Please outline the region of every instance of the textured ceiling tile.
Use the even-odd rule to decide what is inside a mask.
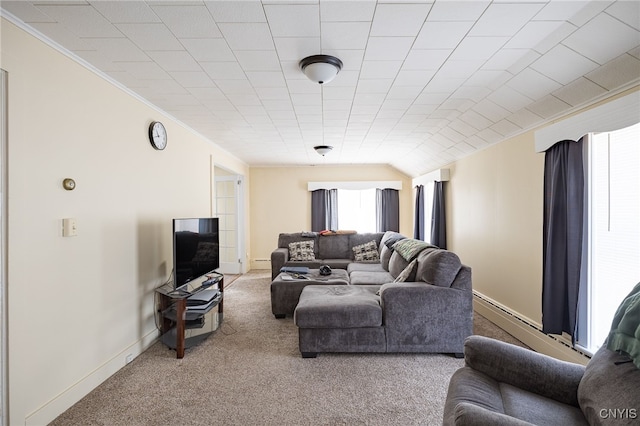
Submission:
[[[625,85],[632,81],[638,82],[640,79],[640,60],[633,56],[624,54],[596,70],[590,73],[586,74],[586,78],[592,81],[608,90],[612,90]]]
[[[604,14],[598,16],[576,31],[563,41],[564,45],[600,64],[603,64],[624,53],[635,46],[640,42],[640,31],[636,30],[608,15]]]
[[[403,70],[437,70],[442,66],[450,55],[453,49],[412,49],[407,56],[402,66]]]
[[[363,50],[367,47],[367,43],[369,34],[370,26],[368,22],[323,22],[321,25],[321,43],[322,49],[346,49]],[[315,54],[320,53],[315,51]]]
[[[522,109],[509,116],[507,119],[511,122],[515,124],[524,129],[530,128],[543,122],[543,118],[526,109]]]
[[[416,38],[413,48],[416,49],[453,49],[461,42],[472,26],[474,22],[435,22],[427,21]]]
[[[430,3],[424,3],[420,4],[379,4],[376,8],[371,29],[371,36],[414,36],[418,34],[424,22],[431,7]]]
[[[320,37],[281,37],[279,38],[275,38],[274,41],[278,56],[281,61],[293,61],[298,62],[305,57],[317,54],[320,52]]]
[[[640,30],[640,2],[636,1],[617,1],[605,10],[607,14],[612,16],[637,30]]]
[[[115,27],[95,9],[87,5],[77,5],[52,4],[48,5],[37,5],[42,12],[56,20],[70,31],[76,34],[80,37],[120,37],[121,35],[116,27]]]
[[[376,5],[376,1],[372,0],[362,1],[364,0],[350,1],[346,1],[326,1],[320,2],[320,13],[323,21],[363,21],[368,23],[372,20]]]
[[[172,5],[164,6],[152,6],[153,11],[157,14],[176,37],[181,38],[213,38],[222,36],[216,24],[213,20],[206,7],[202,6]]]
[[[541,117],[546,119],[551,118],[569,109],[570,105],[551,95],[549,95],[544,98],[528,106],[527,105],[527,109]]]
[[[202,70],[200,66],[187,51],[154,51],[149,53],[149,56],[166,71],[200,71]]]
[[[195,60],[208,62],[219,61],[235,61],[235,56],[224,39],[220,38],[207,38],[205,39],[180,39],[180,43],[185,47]]]
[[[365,61],[377,60],[382,61],[391,61],[396,60],[403,61],[406,57],[410,49],[414,39],[410,37],[371,37],[366,46],[365,57]]]
[[[469,110],[460,115],[459,120],[473,127],[477,130],[481,130],[486,128],[493,124],[492,121],[473,110]]]
[[[492,3],[486,10],[476,23],[470,32],[470,36],[512,36],[518,32],[532,17],[542,9],[543,4],[500,4]]]
[[[139,47],[144,50],[183,50],[184,48],[177,39],[164,24],[153,23],[149,24],[130,24],[124,23],[122,24],[116,24],[117,28],[121,31]]]
[[[506,85],[531,99],[535,100],[539,99],[560,88],[560,84],[532,69],[528,68],[512,78]]]
[[[266,19],[262,5],[258,2],[240,1],[233,2],[231,1],[205,1],[206,6],[217,23],[228,22],[266,22]]]
[[[275,47],[271,37],[269,26],[265,23],[222,23],[218,26],[229,46],[233,50],[274,50]]]
[[[465,1],[435,2],[431,10],[427,19],[429,21],[476,21],[483,13],[490,4],[490,0],[475,0],[471,1]]]
[[[274,4],[263,5],[273,37],[294,37],[298,36],[311,37],[316,37],[320,36],[319,7],[317,4],[313,5],[300,5],[290,4],[288,5]]]
[[[567,84],[579,77],[597,68],[598,64],[562,45],[558,45],[545,54],[533,63],[530,67],[535,70],[562,84]]]
[[[168,73],[181,85],[186,88],[195,87],[210,87],[214,85],[213,81],[209,77],[205,72],[200,72],[178,71]]]

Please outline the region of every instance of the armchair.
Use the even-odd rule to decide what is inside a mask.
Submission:
[[[464,348],[465,366],[455,372],[451,379],[445,404],[443,425],[563,425],[612,424],[619,425],[636,424],[640,418],[640,370],[625,356],[601,347],[586,366],[562,361],[524,348],[481,336],[471,336],[465,340]]]

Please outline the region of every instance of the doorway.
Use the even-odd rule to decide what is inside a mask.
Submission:
[[[219,218],[220,262],[220,272],[227,274],[240,274],[245,272],[244,244],[243,219],[243,176],[235,174],[215,165],[214,170],[214,216]]]

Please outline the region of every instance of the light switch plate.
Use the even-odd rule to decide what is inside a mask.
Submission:
[[[72,218],[67,218],[63,219],[63,237],[66,237],[77,236],[77,228],[76,219]]]

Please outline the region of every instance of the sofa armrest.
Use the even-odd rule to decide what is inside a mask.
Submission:
[[[466,365],[498,381],[574,406],[578,406],[577,393],[579,384],[586,368],[582,365],[564,361],[524,348],[486,337],[474,335],[467,338],[464,345],[464,355]]]
[[[464,339],[472,334],[473,320],[473,296],[471,291],[467,291],[431,285],[423,282],[384,283],[381,287],[381,300],[384,322],[387,332],[388,351],[429,352],[458,353],[462,354]]]
[[[271,254],[272,281],[280,272],[281,267],[289,260],[289,252],[288,248],[276,248]]]
[[[462,402],[457,404],[454,410],[454,425],[459,426],[533,426],[531,423],[503,414],[495,412],[471,403]]]

